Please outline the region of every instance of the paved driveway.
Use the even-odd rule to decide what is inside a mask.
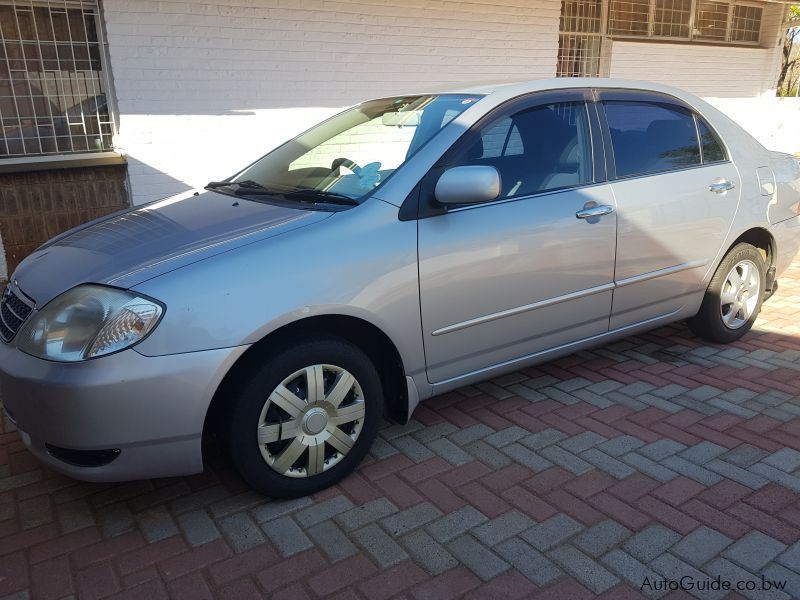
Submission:
[[[762,583],[762,579],[787,581],[784,592],[741,591],[743,597],[800,598],[800,263],[798,259],[746,341],[727,347],[703,344],[679,324],[440,396],[420,407],[408,427],[386,426],[363,467],[339,486],[309,499],[273,502],[248,491],[212,448],[210,469],[200,476],[109,485],[78,483],[41,469],[7,421],[0,433],[0,598],[165,598],[419,598],[587,598],[599,594],[616,599],[639,597],[646,576],[653,586],[688,575],[697,584],[721,574],[722,581]],[[694,591],[702,598],[738,597],[733,592]],[[650,598],[664,594],[648,587],[644,590]]]

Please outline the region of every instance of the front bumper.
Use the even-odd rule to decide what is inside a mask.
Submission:
[[[0,388],[3,404],[19,429],[26,445],[43,462],[55,470],[78,479],[93,481],[117,481],[183,475],[199,472],[203,470],[201,442],[205,417],[212,398],[222,379],[247,346],[157,357],[146,357],[132,350],[80,363],[55,363],[32,357],[11,346],[0,343]],[[45,446],[82,451],[120,449],[115,460],[101,466],[78,466],[56,458]]]

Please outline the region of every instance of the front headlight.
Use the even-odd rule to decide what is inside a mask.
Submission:
[[[132,292],[95,285],[81,285],[62,294],[50,302],[30,319],[18,336],[18,348],[28,354],[53,361],[74,362],[98,357],[123,350],[139,342],[156,326],[164,311],[161,304]]]

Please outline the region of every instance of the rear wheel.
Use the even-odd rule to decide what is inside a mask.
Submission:
[[[765,291],[766,267],[760,251],[750,244],[740,243],[733,247],[720,264],[709,285],[698,314],[687,322],[694,333],[710,341],[720,343],[729,343],[739,339],[750,330],[760,311]]]
[[[375,438],[383,406],[382,388],[377,370],[367,356],[356,346],[335,338],[323,338],[298,343],[269,358],[255,373],[235,400],[226,429],[228,451],[235,466],[247,483],[257,490],[271,497],[295,497],[311,494],[334,484],[351,472],[361,461]]]

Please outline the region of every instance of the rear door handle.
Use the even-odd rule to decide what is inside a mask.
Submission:
[[[711,183],[708,187],[709,191],[719,194],[723,194],[732,189],[735,188],[735,184],[733,182],[720,178]]]
[[[590,219],[599,217],[610,214],[615,210],[611,205],[596,205],[598,206],[586,207],[576,213],[576,218],[581,219]]]

